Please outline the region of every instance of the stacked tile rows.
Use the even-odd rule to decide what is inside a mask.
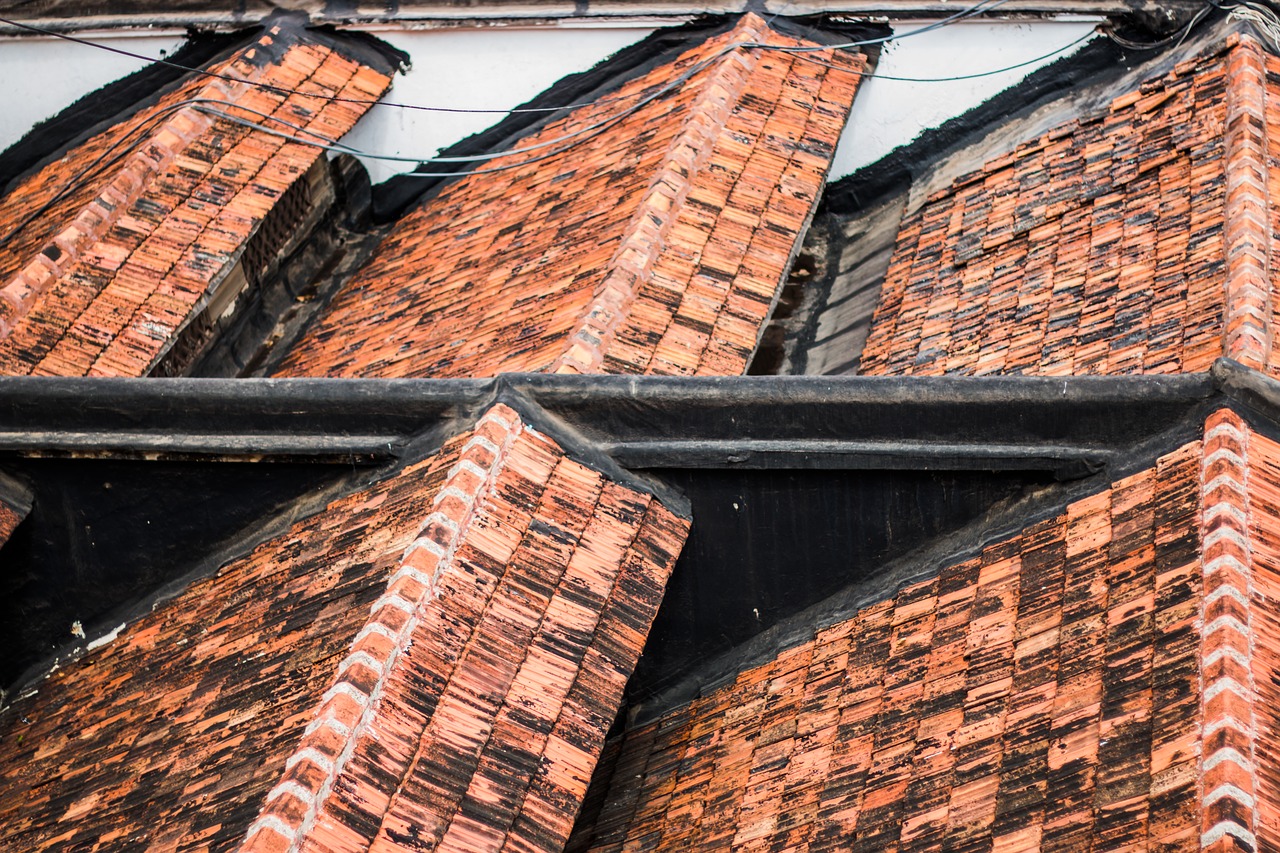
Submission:
[[[863,373],[909,375],[1028,373],[1055,375],[1195,372],[1205,370],[1224,350],[1226,170],[1224,144],[1227,60],[1241,45],[1197,58],[1113,101],[1106,115],[1069,122],[993,161],[931,197],[904,222],[861,361]]]
[[[5,709],[0,763],[23,770],[0,778],[0,847],[105,850],[140,845],[246,849],[367,849],[371,844],[430,838],[442,849],[562,849],[688,527],[650,496],[605,480],[500,406],[429,459],[339,501],[191,587]]]
[[[391,82],[389,76],[345,57],[331,47],[301,40],[276,28],[211,71],[242,82],[196,77],[128,120],[92,138],[30,176],[7,197],[0,233],[7,233],[35,215],[0,252],[0,372],[8,374],[144,376],[228,270],[272,206],[321,154],[319,150],[210,116],[199,107],[218,109],[256,122],[270,115],[302,127],[324,139],[338,139],[363,115],[366,105],[323,100],[316,95],[376,100]],[[287,96],[252,83],[306,92]],[[207,99],[215,104],[182,105],[190,99]],[[74,190],[57,202],[55,194],[70,185]]]
[[[287,759],[314,713],[317,697],[333,682],[337,665],[427,514],[448,467],[448,449],[436,460],[412,466],[388,481],[338,500],[178,595],[121,631],[118,637],[46,677],[33,697],[15,700],[0,716],[0,767],[0,849],[122,850],[146,846],[227,849],[242,838],[266,792],[280,779]]]
[[[552,441],[526,427],[511,409],[498,405],[469,434],[417,539],[410,545],[366,627],[338,668],[338,676],[245,842],[244,850],[362,850],[383,845],[438,850],[561,850],[654,614],[688,525],[648,496],[612,482],[566,456]]]
[[[693,111],[705,114],[714,136],[693,125],[672,148],[673,169],[668,177],[658,177],[651,189],[661,197],[644,203],[584,321],[553,370],[583,372],[733,375],[745,372],[798,242],[820,195],[835,147],[860,80],[859,74],[834,72],[794,54],[755,50],[728,56],[718,67],[724,80],[710,82]],[[739,40],[782,45],[791,44],[750,15],[736,32]],[[838,52],[820,59],[855,72],[865,67],[862,58]],[[628,265],[628,242],[633,240],[639,260]],[[719,93],[723,88],[738,95],[735,100]]]
[[[775,52],[731,47],[739,43],[804,44],[772,32],[759,17],[746,15],[735,28],[624,84],[604,102],[577,109],[518,142],[533,152],[493,160],[480,173],[452,182],[402,222],[284,361],[280,374],[368,377],[451,377],[543,370],[742,374],[817,197],[859,79],[862,58],[824,51],[816,55],[835,69]],[[657,99],[635,108],[648,95]]]
[[[651,849],[838,850],[842,851],[1199,849],[1200,570],[1198,529],[1200,445],[1197,441],[1159,459],[1154,468],[1133,475],[1047,519],[865,609],[681,709],[627,734],[596,826],[581,828],[598,851]]]

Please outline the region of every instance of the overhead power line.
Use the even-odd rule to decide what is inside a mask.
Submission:
[[[464,177],[506,171],[553,158],[596,136],[675,89],[730,52],[740,49],[773,51],[796,55],[797,59],[868,78],[920,83],[945,82],[991,76],[1042,62],[1076,47],[1095,34],[1094,30],[1048,54],[997,69],[972,74],[932,78],[912,78],[878,74],[822,61],[811,55],[818,50],[831,50],[885,42],[889,36],[814,49],[752,43],[730,44],[687,69],[670,82],[636,96],[601,99],[567,107],[518,109],[499,111],[425,107],[320,95],[245,81],[160,60],[162,64],[209,76],[257,86],[286,97],[293,95],[330,101],[355,102],[410,109],[458,112],[553,112],[639,98],[626,108],[575,131],[536,144],[477,155],[420,158],[371,152],[341,143],[282,118],[229,102],[205,98],[189,98],[161,109],[124,135],[70,180],[55,195],[21,221],[0,240],[2,246],[80,186],[111,168],[146,140],[146,132],[175,110],[191,108],[221,120],[294,143],[329,151],[382,161],[419,164],[471,163],[536,152],[536,156],[523,158],[516,162],[479,169],[405,173],[407,177],[430,178]],[[1003,4],[1009,0],[984,1],[934,24],[904,33],[898,38],[923,34]],[[46,30],[57,37],[143,59],[149,58]],[[248,113],[261,121],[228,112]],[[42,30],[17,23],[26,29]],[[0,23],[14,24],[0,17]]]
[[[585,102],[552,107],[523,107],[497,109],[430,106],[305,92],[292,88],[282,87],[185,65],[161,58],[148,56],[35,25],[0,17],[0,24],[150,63],[210,78],[258,88],[282,96],[297,94],[322,100],[415,111],[473,114],[549,113],[626,100],[630,97],[608,97]],[[792,52],[843,49],[876,45],[924,34],[953,24],[961,20],[994,10],[1011,0],[982,0],[939,21],[902,33],[811,48],[791,48],[751,43],[727,45],[727,50],[744,48],[785,49]]]

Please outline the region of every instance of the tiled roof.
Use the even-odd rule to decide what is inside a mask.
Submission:
[[[1211,419],[1205,438],[1162,456],[1152,468],[1131,476],[884,598],[685,706],[626,734],[599,819],[574,839],[578,849],[1032,850],[1200,849],[1200,839],[1252,837],[1280,804],[1271,774],[1255,771],[1251,756],[1275,735],[1275,713],[1255,720],[1241,704],[1268,709],[1274,660],[1277,579],[1272,571],[1280,445],[1247,432],[1230,412]],[[1238,555],[1255,570],[1222,594],[1220,552]],[[1212,511],[1219,492],[1240,511]],[[1199,532],[1204,477],[1205,548]],[[1255,692],[1247,682],[1252,637]]]
[[[488,173],[458,179],[400,221],[386,241],[288,355],[277,375],[368,377],[456,377],[527,371],[723,374],[744,373],[805,225],[823,189],[827,169],[858,84],[861,56],[830,50],[804,55],[729,46],[747,41],[782,46],[809,44],[776,32],[749,13],[734,28],[627,82],[597,105],[579,108],[515,143],[521,148],[547,144],[552,154],[512,154],[481,165]],[[567,147],[551,143],[603,122],[606,128]],[[630,113],[626,107],[688,75],[690,79]]]
[[[279,136],[234,124],[204,111],[217,108],[243,119],[265,121],[251,110],[299,125],[323,139],[336,139],[349,130],[368,106],[314,97],[338,95],[359,100],[379,97],[391,83],[388,73],[361,64],[332,46],[277,26],[249,47],[208,69],[231,80],[195,76],[128,118],[82,142],[24,179],[0,203],[0,374],[142,376],[148,372],[198,310],[213,297],[273,206],[322,154],[316,147],[286,142]],[[261,84],[300,92],[295,94],[261,88]]]
[[[523,423],[513,410],[499,405],[432,457],[334,503],[190,587],[5,708],[0,765],[23,770],[0,779],[0,848],[120,849],[140,846],[254,849],[362,849],[387,841],[447,849],[561,849],[688,526],[649,495],[608,480]]]
[[[933,194],[904,220],[861,361],[862,373],[904,375],[1027,373],[1059,375],[1201,372],[1224,353],[1252,367],[1276,369],[1280,356],[1271,346],[1274,313],[1267,276],[1278,245],[1271,236],[1280,222],[1280,207],[1271,200],[1280,179],[1272,141],[1280,131],[1280,60],[1265,53],[1254,38],[1233,36],[1226,47],[1205,53],[1115,99],[1103,115],[1086,116],[1049,131]]]

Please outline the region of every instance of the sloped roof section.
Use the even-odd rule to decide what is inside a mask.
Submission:
[[[904,219],[861,360],[861,373],[897,375],[978,375],[1013,373],[1056,375],[1202,372],[1224,354],[1256,369],[1276,370],[1280,357],[1273,344],[1276,306],[1270,295],[1269,270],[1274,268],[1280,209],[1272,199],[1280,187],[1274,139],[1280,127],[1280,65],[1251,35],[1232,35],[1225,43],[1116,98],[1104,114],[1082,117],[1040,135],[930,196]]]
[[[435,849],[561,849],[689,526],[649,494],[607,479],[522,422],[512,409],[498,405],[430,458],[343,499],[223,567],[43,682],[3,711],[0,763],[24,769],[0,781],[0,846],[24,849],[158,847],[240,849],[366,849],[377,842],[432,843]]]
[[[840,49],[791,54],[774,48],[822,47],[776,32],[755,14],[747,14],[730,30],[629,82],[591,106],[576,109],[514,144],[528,153],[508,155],[477,166],[477,173],[452,182],[405,218],[283,361],[277,375],[390,378],[480,376],[533,371],[740,375],[747,366],[805,225],[817,202],[865,60]]]
[[[1220,739],[1250,755],[1244,732],[1210,734],[1209,720],[1238,698],[1234,688],[1215,687],[1215,673],[1248,655],[1214,653],[1215,620],[1239,598],[1275,611],[1267,590],[1215,596],[1200,544],[1201,477],[1222,461],[1211,421],[1208,441],[1190,443],[1161,457],[1154,465],[1021,530],[857,612],[685,706],[626,734],[598,821],[580,829],[570,848],[612,851],[627,849],[996,850],[1201,849],[1200,840],[1258,831],[1232,821],[1247,797],[1210,780],[1241,775],[1230,754],[1212,751]],[[1280,521],[1270,507],[1247,518],[1262,539],[1275,537]],[[1256,619],[1247,628],[1263,650],[1273,642]],[[1273,743],[1273,729],[1259,727],[1258,745]]]
[[[297,25],[275,25],[252,44],[208,69],[219,77],[195,75],[128,118],[83,141],[24,179],[0,201],[0,374],[146,376],[197,311],[217,296],[230,271],[273,208],[321,156],[319,149],[234,123],[227,115],[322,141],[342,136],[390,84],[391,69],[384,60],[368,65],[370,51],[344,52],[339,40],[310,34]]]

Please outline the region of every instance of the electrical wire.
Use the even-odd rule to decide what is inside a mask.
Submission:
[[[943,19],[913,30],[900,34],[893,34],[867,39],[834,44],[799,47],[788,47],[754,43],[745,43],[740,46],[781,50],[798,53],[807,52],[820,52],[828,50],[845,49],[882,44],[903,38],[920,35],[949,26],[959,21],[994,9],[1005,4],[1011,0],[984,0],[973,6],[969,7]]]
[[[1133,50],[1145,50],[1156,49],[1180,42],[1215,8],[1219,8],[1215,2],[1208,2],[1181,27],[1170,35],[1152,42],[1136,42],[1120,36],[1116,34],[1111,26],[1101,28],[1102,32],[1112,41],[1121,46]]]
[[[4,246],[31,223],[42,216],[55,205],[85,182],[94,178],[115,165],[139,146],[146,138],[145,133],[171,113],[185,108],[189,105],[184,102],[178,102],[160,110],[137,125],[114,142],[83,169],[64,182],[61,188],[43,204],[20,221],[0,240],[0,246]],[[142,133],[123,150],[112,156],[112,152],[132,137]]]
[[[152,57],[38,26],[0,17],[0,24],[98,49],[115,54],[226,82],[252,86],[277,95],[287,96],[295,94],[329,101],[428,112],[477,114],[550,113],[625,100],[630,96],[601,98],[596,100],[553,107],[520,107],[507,109],[460,108],[419,105],[305,92],[184,65],[160,58]],[[810,48],[794,48],[794,50],[822,51],[875,45],[928,33],[1002,6],[1011,0],[979,0],[979,2],[938,21],[903,33]],[[725,50],[743,48],[783,49],[779,46],[747,42],[728,45]]]
[[[598,135],[673,89],[681,86],[700,71],[740,45],[730,45],[708,58],[692,66],[673,81],[653,91],[623,111],[569,134],[529,146],[467,157],[419,158],[374,153],[343,144],[285,119],[233,103],[203,98],[186,99],[162,109],[116,141],[91,164],[64,184],[64,188],[12,229],[0,242],[4,245],[79,185],[114,165],[144,140],[141,136],[121,152],[107,160],[108,155],[130,138],[148,129],[170,113],[187,107],[243,127],[295,143],[334,153],[343,153],[374,160],[418,164],[480,162],[551,148],[537,157],[524,158],[517,162],[483,169],[427,172],[417,171],[405,173],[403,177],[426,178],[464,177],[502,172],[550,159],[575,147],[583,138]],[[808,55],[809,51],[794,51],[771,45],[750,45],[756,49],[777,49],[787,53],[795,53],[799,59],[833,69],[870,78],[914,82],[945,82],[991,76],[1040,62],[1067,51],[1094,35],[1093,30],[1080,38],[1046,55],[999,69],[979,73],[941,78],[906,78],[868,73],[822,61]],[[245,112],[295,131],[290,133],[228,113],[227,108]],[[297,134],[304,134],[314,139],[305,139]]]
[[[821,61],[809,55],[817,50],[831,50],[887,41],[889,37],[814,48],[801,48],[757,43],[731,44],[693,65],[675,79],[642,95],[640,99],[625,109],[571,133],[532,145],[474,156],[421,158],[372,153],[338,142],[285,119],[234,103],[204,98],[187,99],[161,109],[120,138],[90,164],[66,182],[61,190],[21,221],[0,240],[2,246],[79,186],[115,165],[145,140],[145,132],[172,112],[188,107],[224,121],[309,147],[376,160],[415,164],[480,162],[539,151],[544,153],[507,164],[481,169],[404,173],[405,178],[446,178],[490,174],[519,168],[555,157],[610,128],[684,83],[725,55],[737,49],[769,50],[796,55],[799,59],[862,77],[910,82],[946,82],[991,76],[1041,62],[1067,51],[1096,34],[1092,30],[1080,38],[1048,54],[999,69],[979,73],[938,78],[909,78],[869,73]],[[984,1],[936,23],[901,35],[918,35],[1003,4],[1009,0]],[[317,95],[260,84],[254,84],[283,95],[296,94],[303,97],[339,101],[357,100]],[[296,132],[290,133],[229,113],[229,109],[251,114]],[[595,100],[578,106],[592,106],[631,97]],[[219,75],[170,63],[163,63],[215,77]],[[98,44],[60,34],[51,34],[93,46]],[[570,107],[537,109],[537,111],[559,111]],[[137,137],[120,151],[115,151],[132,137]],[[361,103],[381,103],[367,100]]]
[[[328,151],[346,153],[370,159],[394,162],[423,164],[430,163],[461,163],[480,162],[552,148],[581,137],[588,137],[612,125],[680,86],[728,53],[738,49],[759,49],[792,51],[784,46],[753,43],[727,45],[711,56],[693,65],[675,79],[645,94],[620,114],[603,119],[571,133],[530,146],[502,150],[481,155],[420,158],[381,154],[364,151],[315,134],[300,126],[258,111],[211,99],[189,99],[183,103],[187,105],[210,103],[220,106],[231,106],[312,136],[320,142],[315,143],[219,112],[225,119],[303,144],[314,145]],[[1009,0],[984,0],[979,3],[933,24],[910,31],[902,36],[915,35],[949,25],[959,19],[993,9]],[[311,95],[293,90],[284,90],[264,84],[258,84],[282,94],[288,91],[304,97],[320,97],[326,100],[352,100]],[[413,173],[424,177],[467,174],[462,172],[452,171],[445,173]],[[67,36],[73,41],[97,47],[97,43]],[[841,46],[820,48],[829,50],[861,43],[851,42]],[[885,41],[885,38],[864,40],[868,43]],[[850,69],[831,66],[852,73],[858,73]],[[164,63],[180,68],[185,67],[172,63]],[[113,52],[121,51],[106,47]],[[0,17],[0,23],[7,22]]]
[[[1269,42],[1273,52],[1280,52],[1280,19],[1275,10],[1268,5],[1260,3],[1255,3],[1244,0],[1238,3],[1224,4],[1221,8],[1229,9],[1228,14],[1230,18],[1247,21],[1253,24]]]
[[[1042,62],[1069,51],[1097,35],[1097,28],[1091,30],[1079,38],[1051,52],[1019,63],[988,71],[942,77],[920,78],[881,74],[877,72],[862,72],[812,58],[803,54],[797,56],[802,60],[825,67],[856,74],[868,79],[915,83],[935,83],[954,82],[982,78],[997,75]]]

